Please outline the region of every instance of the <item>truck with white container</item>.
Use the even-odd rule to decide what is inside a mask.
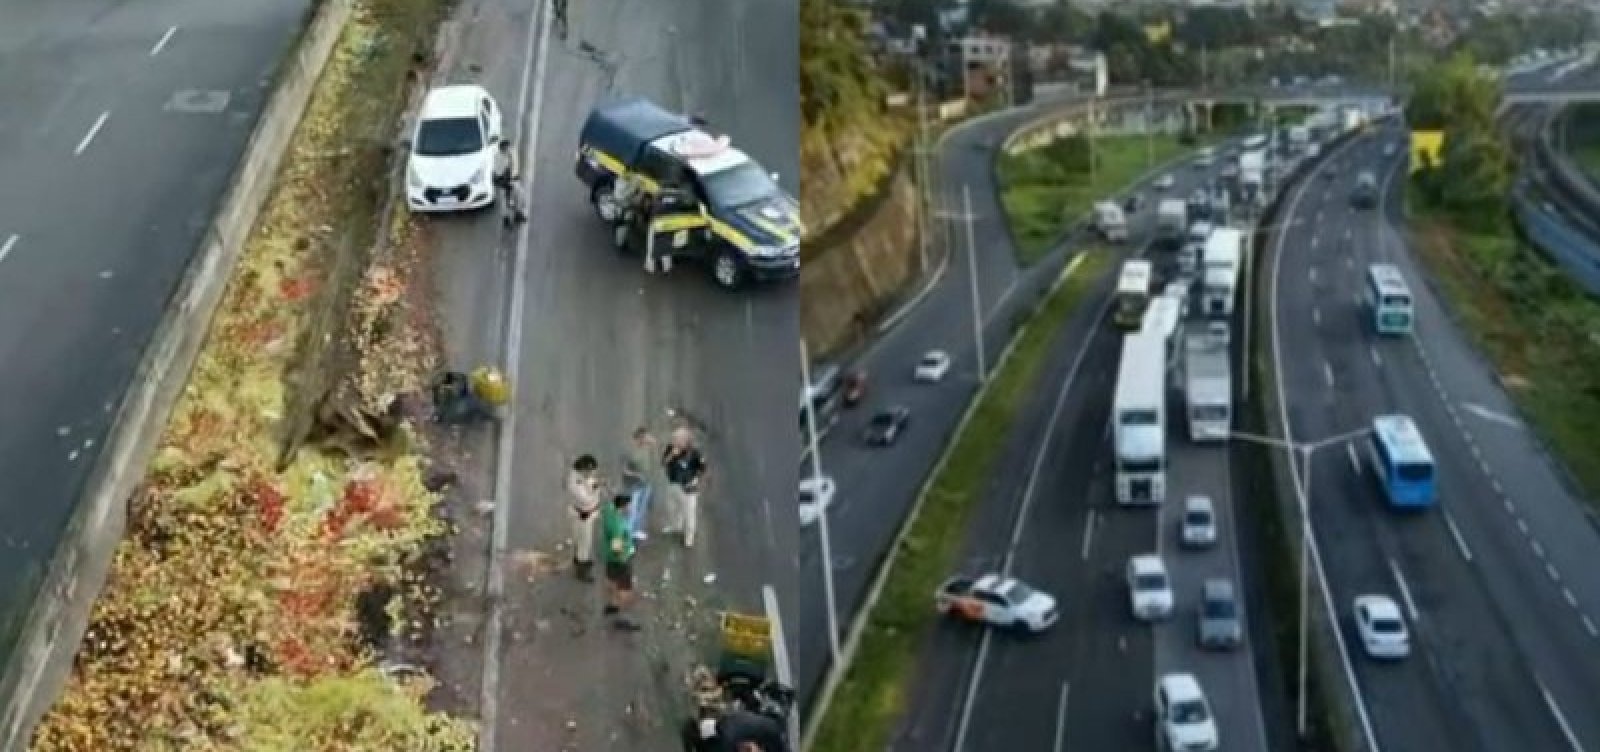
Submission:
[[[1201,264],[1201,310],[1205,316],[1232,316],[1240,271],[1244,236],[1240,228],[1222,227],[1214,230],[1204,246]]]
[[[1188,218],[1187,207],[1184,201],[1179,199],[1163,199],[1158,206],[1157,223],[1157,239],[1160,246],[1172,251],[1182,245],[1188,226]]]
[[[1114,324],[1125,330],[1135,330],[1141,326],[1151,297],[1151,286],[1153,282],[1153,266],[1150,261],[1142,259],[1130,259],[1123,263],[1116,290],[1113,316]]]
[[[1231,365],[1226,338],[1219,338],[1209,329],[1208,324],[1226,324],[1222,322],[1198,322],[1194,322],[1185,330],[1181,363],[1186,417],[1191,442],[1225,441],[1228,437],[1231,427],[1232,394],[1231,387]]]
[[[1112,243],[1119,243],[1126,242],[1128,237],[1128,228],[1126,216],[1121,206],[1112,201],[1102,201],[1096,203],[1093,208],[1094,218],[1094,230],[1106,241]]]
[[[1167,395],[1166,340],[1158,333],[1135,332],[1125,335],[1114,396],[1112,426],[1115,475],[1115,499],[1121,505],[1160,504],[1165,498],[1165,408]]]
[[[1266,197],[1264,188],[1265,156],[1264,150],[1242,152],[1239,159],[1239,181],[1240,203],[1244,205],[1264,205]]]

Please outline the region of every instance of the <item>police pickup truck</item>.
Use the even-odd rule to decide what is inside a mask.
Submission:
[[[681,114],[672,113],[644,98],[627,98],[603,103],[591,111],[581,131],[575,173],[588,189],[591,203],[601,219],[614,225],[624,221],[631,203],[655,207],[646,228],[657,254],[707,263],[716,282],[724,288],[734,289],[750,281],[775,281],[797,277],[800,266],[799,241],[801,233],[798,202],[779,187],[774,175],[723,138],[712,135]]]

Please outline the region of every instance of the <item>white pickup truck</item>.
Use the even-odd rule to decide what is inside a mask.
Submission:
[[[936,608],[941,613],[967,621],[998,627],[1018,628],[1035,633],[1044,631],[1053,625],[1059,617],[1056,601],[1052,596],[1035,590],[1016,579],[997,574],[987,574],[975,578],[958,576],[945,581],[935,593]]]

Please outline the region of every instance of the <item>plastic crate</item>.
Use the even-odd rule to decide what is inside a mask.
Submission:
[[[722,636],[722,646],[725,653],[765,663],[771,651],[771,632],[769,620],[765,617],[729,612],[723,612],[721,628]]]

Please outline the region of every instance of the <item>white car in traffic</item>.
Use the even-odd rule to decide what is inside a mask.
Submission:
[[[831,506],[836,490],[834,479],[827,476],[813,476],[799,480],[799,511],[802,528],[814,524]]]
[[[495,155],[503,136],[501,110],[487,90],[478,85],[452,85],[433,89],[424,98],[411,139],[406,174],[406,197],[408,209],[417,212],[467,211],[484,208],[494,203],[497,191],[494,182]]]
[[[1132,613],[1138,619],[1152,621],[1167,618],[1171,614],[1174,601],[1170,578],[1164,563],[1158,554],[1135,555],[1129,559],[1126,570],[1126,578]]]
[[[1393,599],[1385,595],[1368,594],[1355,597],[1353,607],[1356,628],[1365,651],[1371,658],[1386,659],[1401,659],[1409,656],[1410,648],[1408,629],[1399,607]]]
[[[1181,541],[1187,547],[1207,547],[1215,544],[1217,539],[1217,525],[1214,507],[1211,499],[1203,495],[1190,495],[1185,500],[1181,523]]]
[[[1175,183],[1175,178],[1170,174],[1164,174],[1156,179],[1153,184],[1156,189],[1161,190],[1167,190],[1172,188]]]
[[[933,350],[925,354],[916,365],[914,376],[916,381],[927,383],[937,383],[945,377],[951,365],[951,358],[947,353],[941,350]]]
[[[1157,740],[1157,749],[1173,752],[1212,752],[1219,748],[1219,735],[1214,716],[1204,692],[1195,676],[1188,673],[1170,673],[1161,676],[1156,685],[1154,702]]]

